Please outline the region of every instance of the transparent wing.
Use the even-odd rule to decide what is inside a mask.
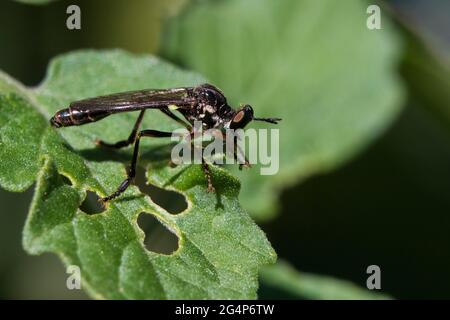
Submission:
[[[170,105],[175,105],[181,108],[191,105],[194,99],[190,93],[193,90],[190,88],[175,88],[171,89],[154,90],[150,89],[125,92],[102,96],[75,101],[70,104],[70,108],[75,108],[79,110],[102,110],[112,112],[130,111],[143,109],[146,108],[161,108]]]

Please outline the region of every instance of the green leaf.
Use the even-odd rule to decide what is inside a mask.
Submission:
[[[242,102],[252,104],[257,117],[272,116],[284,119],[278,126],[280,130],[280,171],[275,177],[261,176],[258,167],[238,173],[243,187],[240,197],[242,204],[255,218],[264,219],[272,217],[276,211],[280,191],[314,174],[327,172],[349,160],[385,131],[402,109],[403,91],[396,72],[400,51],[399,40],[386,15],[382,15],[382,30],[369,30],[366,25],[368,3],[357,0],[340,1],[292,0],[279,1],[265,0],[195,1],[183,14],[169,23],[164,51],[168,57],[200,72],[224,90],[234,104]],[[267,123],[258,127],[273,127]]]
[[[448,124],[450,121],[450,58],[438,54],[437,50],[433,50],[433,45],[425,40],[427,39],[411,26],[405,24],[404,27],[406,42],[406,48],[403,63],[401,69],[411,95],[416,99],[420,101],[422,106],[429,109],[436,114]]]
[[[127,138],[138,115],[134,114],[114,115],[94,124],[57,129],[49,127],[48,120],[57,110],[66,107],[73,100],[126,90],[194,85],[204,81],[199,75],[178,69],[152,56],[131,54],[115,50],[111,51],[81,51],[60,56],[51,62],[45,81],[38,88],[25,88],[4,74],[0,74],[0,186],[12,191],[23,191],[36,181],[36,189],[23,235],[23,245],[30,254],[53,252],[59,255],[66,265],[78,265],[81,270],[83,288],[96,298],[178,298],[256,298],[258,268],[262,265],[275,262],[276,256],[264,234],[241,208],[237,199],[240,185],[236,179],[220,168],[213,168],[213,180],[217,189],[216,194],[206,192],[206,182],[202,170],[196,165],[171,168],[165,165],[169,159],[161,150],[169,146],[167,139],[143,139],[140,165],[151,168],[146,173],[153,184],[182,193],[186,198],[189,208],[177,215],[170,214],[133,186],[128,189],[122,197],[110,203],[105,212],[89,215],[79,209],[89,189],[102,197],[114,191],[126,175],[125,167],[131,159],[131,148],[121,151],[104,150],[95,146],[94,142],[97,137],[112,142]],[[159,254],[145,250],[143,243],[145,235],[137,224],[137,216],[143,212],[152,215],[179,238],[178,250],[170,255]],[[169,130],[178,127],[160,112],[148,111],[141,127]]]
[[[348,281],[333,278],[333,277],[317,275],[298,271],[285,261],[279,260],[276,264],[262,268],[260,274],[262,282],[272,287],[284,290],[299,298],[306,299],[341,300],[362,300],[385,299],[391,298],[387,295],[365,289],[354,284]]]

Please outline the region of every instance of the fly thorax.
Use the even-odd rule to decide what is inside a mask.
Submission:
[[[199,109],[198,120],[202,121],[203,123],[204,128],[209,129],[209,128],[213,128],[217,126],[220,119],[218,115],[215,107],[208,104],[202,104]]]

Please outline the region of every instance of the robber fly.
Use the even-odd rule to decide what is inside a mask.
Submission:
[[[68,108],[58,111],[50,120],[51,125],[56,128],[81,125],[100,120],[112,114],[124,112],[136,111],[140,112],[129,138],[112,144],[99,140],[95,141],[99,145],[112,148],[122,148],[134,143],[134,150],[130,167],[127,177],[113,193],[101,199],[102,202],[107,202],[121,195],[128,187],[135,177],[139,148],[140,137],[171,137],[173,133],[154,130],[138,130],[146,109],[158,109],[169,117],[185,127],[192,133],[194,121],[201,121],[204,129],[243,129],[251,120],[264,121],[276,124],[281,118],[255,118],[251,105],[245,105],[240,109],[236,111],[229,106],[223,93],[213,85],[204,84],[194,87],[186,87],[156,90],[151,89],[126,92],[91,98],[72,102]],[[208,183],[208,191],[214,191],[210,171],[207,163],[202,158],[202,164]],[[179,112],[187,122],[178,117],[172,110]]]

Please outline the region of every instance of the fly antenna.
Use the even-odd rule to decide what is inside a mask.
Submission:
[[[258,121],[262,121],[274,124],[276,124],[283,119],[279,118],[253,118],[253,120]]]

